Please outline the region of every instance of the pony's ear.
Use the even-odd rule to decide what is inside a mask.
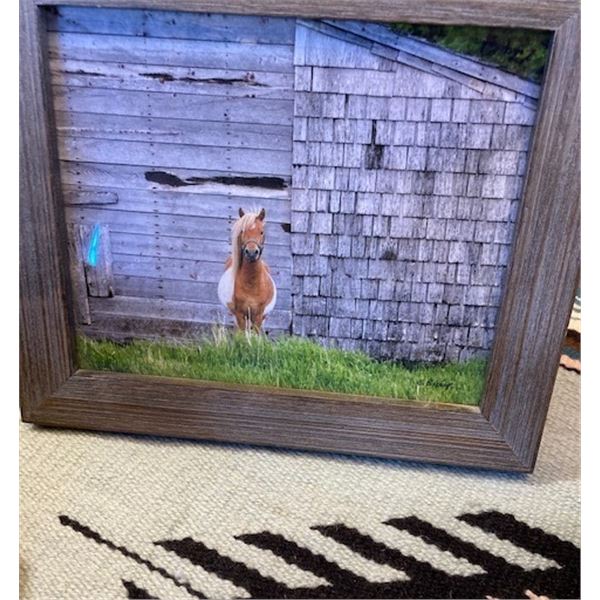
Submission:
[[[265,217],[266,212],[264,208],[262,208],[257,217],[258,220],[262,221],[266,218]]]
[[[242,208],[240,206],[239,210],[239,214],[240,218],[244,216],[245,213],[244,212]]]

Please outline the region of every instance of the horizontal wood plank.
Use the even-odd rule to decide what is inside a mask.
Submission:
[[[257,98],[240,98],[224,96],[202,96],[191,94],[147,93],[140,91],[121,90],[117,95],[113,90],[90,88],[68,88],[61,86],[53,86],[55,110],[144,117],[199,120],[204,121],[218,121],[230,123],[233,128],[236,123],[246,123],[272,125],[292,125],[293,102],[289,100],[281,100]]]
[[[165,279],[211,283],[218,283],[224,269],[224,261],[206,261],[200,258],[195,260],[186,260],[153,256],[138,256],[126,254],[118,254],[114,253],[112,266],[114,274],[122,276],[135,276],[160,279]],[[291,289],[291,269],[287,266],[270,266],[270,271],[276,285],[286,289]]]
[[[292,151],[292,129],[288,126],[245,124],[237,124],[227,128],[225,136],[223,121],[204,121],[180,119],[160,119],[149,117],[139,117],[58,111],[57,116],[57,128],[60,137],[106,139],[124,141],[142,141],[146,142],[206,146],[216,146],[222,148],[246,148],[266,150]]]
[[[284,16],[313,18],[366,19],[373,21],[392,22],[425,23],[445,25],[476,25],[496,27],[517,27],[552,30],[557,29],[571,17],[579,12],[579,0],[499,0],[475,2],[471,0],[431,0],[426,3],[409,0],[384,0],[374,4],[368,0],[330,0],[325,4],[317,0],[291,0],[283,4],[275,0],[238,0],[224,4],[219,0],[128,0],[127,7],[154,10],[174,10],[192,12],[215,12],[228,14]],[[39,5],[67,5],[98,6],[98,0],[34,0]],[[123,0],[102,0],[102,6],[119,8],[123,7]]]
[[[148,12],[132,9],[91,8],[72,6],[61,6],[56,13],[49,13],[48,30],[75,33],[88,33],[195,40],[269,44],[293,44],[294,26],[294,19],[198,13],[187,14],[175,11],[158,11]]]
[[[110,431],[148,432],[185,437],[196,437],[299,448],[308,446],[314,449],[440,462],[492,467],[502,464],[507,468],[522,470],[507,446],[473,407],[429,405],[376,398],[354,397],[331,393],[281,389],[167,378],[137,376],[121,374],[79,371],[44,406],[45,424],[57,426],[67,423],[71,427],[99,428]],[[91,393],[95,399],[93,418],[86,417],[85,403]],[[222,411],[225,402],[229,410]]]
[[[107,339],[113,341],[126,343],[135,340],[140,340],[193,342],[213,335],[215,322],[197,322],[177,320],[165,318],[149,318],[138,316],[123,316],[111,314],[96,313],[92,324],[78,327],[77,334],[96,339]],[[267,317],[264,326],[264,332],[271,337],[276,337],[289,333],[289,327],[278,327],[270,323]],[[233,331],[234,327],[233,316],[223,315],[222,322],[218,323]]]
[[[227,170],[239,172],[251,164],[254,173],[258,175],[275,176],[291,176],[291,167],[292,157],[290,151],[264,150],[249,148],[222,148],[211,146],[195,146],[168,143],[63,137],[59,139],[59,155],[62,160],[72,160],[80,162],[93,162],[107,164],[129,165],[159,168],[164,170],[184,168]]]
[[[50,32],[48,36],[49,52],[50,58],[70,59],[122,63],[136,63],[156,65],[227,69],[232,68],[249,71],[291,72],[293,49],[291,45],[270,44],[267,53],[261,45],[223,42],[135,37],[112,35],[99,35],[80,33],[64,33]]]
[[[223,218],[196,217],[187,215],[166,215],[158,213],[149,218],[149,214],[127,211],[113,210],[114,205],[107,205],[102,208],[94,208],[86,206],[66,207],[65,211],[67,222],[85,224],[105,223],[110,225],[111,230],[122,232],[172,236],[205,240],[226,241],[230,239],[231,222]],[[268,229],[269,238],[267,244],[277,244],[289,247],[289,233],[283,231],[281,227],[277,226]]]
[[[276,199],[284,201],[289,200],[291,192],[291,177],[283,177],[269,185],[253,177],[250,164],[243,172],[235,174],[225,171],[203,171],[195,169],[173,169],[165,173],[158,169],[150,169],[137,166],[61,161],[60,174],[63,185],[84,189],[91,187],[100,188],[104,187],[114,189],[170,191],[195,195],[211,194],[228,195],[246,198],[259,205],[262,199]],[[239,177],[246,178],[240,182]],[[237,176],[231,180],[232,174]]]
[[[118,193],[104,190],[93,191],[87,190],[75,190],[63,189],[63,195],[64,203],[68,205],[88,205],[92,204],[96,205],[117,204],[119,199]]]
[[[293,100],[293,73],[250,71],[227,69],[200,69],[196,67],[178,67],[159,65],[97,62],[88,60],[54,59],[50,61],[51,75],[51,82],[55,85],[70,87],[88,87],[119,90],[138,90],[148,92],[183,93],[213,96],[226,95],[230,97],[256,97]]]
[[[115,253],[137,256],[159,256],[163,258],[169,258],[185,260],[197,260],[201,258],[208,261],[224,264],[226,258],[230,256],[231,246],[229,240],[217,241],[213,240],[208,242],[202,239],[172,237],[161,235],[123,233],[112,229],[111,234],[111,247]],[[264,259],[271,267],[291,267],[291,252],[289,246],[272,244],[267,240],[263,253]]]
[[[111,298],[90,298],[90,307],[92,314],[92,321],[98,315],[112,315],[138,317],[217,324],[222,323],[225,317],[229,314],[227,309],[218,303],[205,303],[131,297],[118,296]],[[272,327],[284,328],[289,326],[291,315],[289,311],[281,310],[276,307],[268,317]]]
[[[71,186],[64,186],[65,204],[74,205],[84,205],[91,208],[111,204],[111,210],[122,210],[155,214],[184,215],[228,219],[231,223],[238,218],[240,207],[247,211],[253,210],[257,213],[260,208],[266,209],[267,234],[277,223],[284,232],[289,231],[290,215],[290,207],[286,202],[278,199],[262,199],[259,204],[256,198],[214,194],[188,194],[176,191],[116,190],[109,188],[90,188],[78,189]]]

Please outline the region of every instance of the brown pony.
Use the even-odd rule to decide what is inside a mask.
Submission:
[[[264,229],[265,221],[265,208],[257,212],[245,213],[240,207],[239,212],[240,217],[232,226],[232,247],[231,256],[227,259],[224,272],[220,279],[218,287],[218,295],[222,304],[227,307],[234,316],[239,329],[259,332],[266,316],[274,307],[276,300],[276,288],[268,267],[262,258],[265,239]]]

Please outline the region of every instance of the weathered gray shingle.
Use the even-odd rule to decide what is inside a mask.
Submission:
[[[455,149],[460,147],[462,131],[460,125],[456,123],[441,122],[440,129],[439,148],[450,148]]]
[[[441,126],[439,123],[430,123],[418,122],[416,131],[415,144],[420,146],[433,147],[439,146]]]
[[[371,142],[372,126],[372,121],[364,119],[333,119],[334,135],[334,141],[344,143],[357,143],[366,144]]]
[[[396,170],[402,170],[407,168],[407,158],[408,150],[406,147],[396,146],[387,146],[384,151],[384,157],[383,164],[384,168]]]
[[[495,150],[482,152],[480,156],[479,169],[480,173],[489,174],[510,175],[516,172],[518,167],[519,153],[514,151],[507,151]]]
[[[394,129],[393,144],[398,145],[410,146],[415,143],[415,140],[417,127],[416,123],[404,121],[398,121],[394,123]]]
[[[296,210],[291,213],[291,231],[298,233],[306,233],[308,230],[309,214],[304,211],[296,211]]]
[[[502,123],[506,104],[502,102],[486,100],[472,100],[470,104],[470,109],[469,120],[473,123]]]
[[[319,141],[329,142],[334,141],[334,137],[333,133],[334,129],[334,120],[331,118],[325,118],[309,117],[307,120],[307,139],[313,141]]]
[[[507,104],[504,116],[504,123],[512,125],[533,125],[535,120],[535,111],[517,102]]]
[[[435,99],[431,101],[431,121],[438,121],[444,123],[450,121],[452,110],[452,100],[448,99]]]
[[[474,124],[468,123],[459,126],[459,148],[476,149],[486,149],[490,148],[493,129],[492,125],[484,124]]]
[[[308,92],[296,92],[294,106],[295,112],[295,116],[316,117],[343,117],[345,112],[345,96],[342,94],[320,94]]]
[[[508,260],[535,111],[515,92],[481,81],[451,81],[378,56],[367,48],[346,43],[348,52],[328,52],[325,44],[316,52],[305,51],[304,65],[295,70],[297,96],[295,102],[291,220],[293,264],[292,283],[294,314],[293,333],[312,336],[322,343],[348,349],[364,349],[381,357],[438,360],[466,359],[490,349]],[[351,53],[361,66],[359,71],[352,68]]]
[[[300,91],[311,91],[312,67],[305,67],[299,66],[294,69],[295,79],[294,85],[294,89]]]

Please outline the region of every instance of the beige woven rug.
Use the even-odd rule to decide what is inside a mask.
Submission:
[[[520,599],[525,587],[554,598],[579,596],[579,375],[560,369],[537,468],[530,477],[390,461],[149,438],[40,429],[21,425],[21,597],[26,600],[155,598],[170,599],[252,597],[323,597],[484,598],[486,594]]]

